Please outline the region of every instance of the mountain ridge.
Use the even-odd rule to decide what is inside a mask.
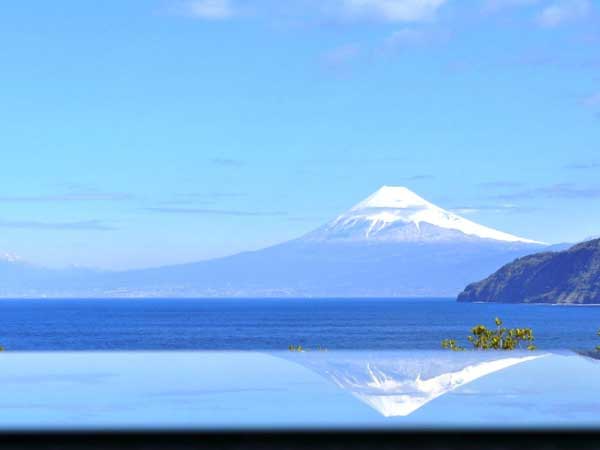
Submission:
[[[600,304],[600,238],[577,244],[566,250],[555,252],[542,252],[520,258],[504,266],[481,281],[469,284],[457,297],[458,302],[542,303],[563,304]]]

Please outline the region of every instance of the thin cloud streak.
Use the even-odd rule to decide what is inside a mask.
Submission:
[[[181,4],[181,11],[189,17],[198,19],[209,20],[224,20],[229,19],[236,15],[236,11],[229,0],[190,0]]]
[[[570,164],[564,167],[567,169],[576,170],[588,170],[600,168],[600,162],[592,162],[588,163],[580,163]]]
[[[353,44],[347,44],[326,52],[322,56],[323,65],[328,69],[333,70],[341,70],[346,69],[361,56],[361,50],[360,46]]]
[[[249,11],[263,15],[274,15],[286,16],[295,11],[298,15],[317,16],[347,22],[417,23],[422,22],[429,22],[435,19],[439,9],[446,4],[449,0],[314,0],[286,2],[279,4],[267,1],[254,1],[251,7],[246,2],[230,0],[181,0],[171,8],[172,12],[189,18],[210,21],[225,21],[242,15],[241,5],[244,5],[244,13]]]
[[[228,167],[240,167],[244,165],[242,161],[234,159],[218,157],[219,158],[212,158],[210,161],[211,164],[219,166]]]
[[[164,207],[153,207],[151,208],[145,208],[146,211],[158,213],[171,214],[203,215],[225,216],[244,217],[274,217],[287,216],[287,212],[279,211],[255,211],[233,210],[199,208],[186,208]]]
[[[539,4],[541,0],[488,0],[483,3],[482,12],[485,14],[493,14],[501,12],[501,11],[513,8],[527,7]]]
[[[515,188],[520,187],[524,184],[519,182],[509,181],[489,181],[491,182],[487,182],[479,183],[477,186],[482,188],[489,189]]]
[[[432,20],[435,16],[439,8],[445,4],[447,0],[342,0],[340,1],[329,1],[333,8],[337,8],[337,12],[343,18],[350,20],[370,20],[388,22],[420,22]]]
[[[540,208],[530,207],[526,207],[517,205],[509,204],[503,205],[480,205],[458,206],[449,209],[453,212],[457,214],[466,215],[482,213],[486,212],[497,213],[528,213],[537,211]]]
[[[28,196],[0,196],[0,202],[21,203],[59,202],[71,202],[94,201],[120,201],[132,199],[132,195],[123,193],[83,193],[79,194],[68,194],[50,195]]]
[[[447,30],[431,27],[416,27],[412,26],[399,29],[391,33],[383,42],[381,51],[386,53],[395,52],[411,48],[421,48],[435,44],[447,42],[451,39],[452,33]]]
[[[115,230],[115,228],[97,220],[93,220],[73,222],[52,222],[30,221],[25,221],[3,220],[0,219],[0,228],[24,229],[41,230],[74,230],[97,231],[106,231]]]
[[[549,186],[525,190],[492,196],[493,199],[510,200],[524,199],[545,198],[558,198],[581,199],[593,199],[600,198],[600,188],[596,187],[582,188],[570,183],[563,183]]]
[[[402,178],[402,180],[407,181],[418,181],[431,180],[435,179],[435,176],[430,174],[417,174],[419,175],[415,175]]]
[[[539,14],[536,19],[539,25],[543,27],[550,28],[557,27],[566,23],[584,19],[592,12],[592,6],[590,0],[559,0],[544,8]]]
[[[585,106],[592,107],[599,107],[600,105],[600,92],[597,92],[585,98],[583,102]]]
[[[219,201],[227,199],[237,199],[245,197],[247,194],[239,192],[219,192],[203,193],[191,192],[189,193],[177,193],[172,195],[171,198],[158,202],[158,205],[172,207],[186,205],[214,205]]]
[[[406,158],[394,157],[387,157],[373,157],[369,158],[361,157],[357,158],[349,157],[344,159],[342,158],[334,158],[310,159],[299,162],[301,165],[312,166],[333,165],[337,166],[341,165],[356,166],[372,165],[389,164],[393,164],[406,162]]]

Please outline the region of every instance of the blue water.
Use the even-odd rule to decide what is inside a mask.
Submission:
[[[230,350],[285,350],[291,344],[312,348],[321,346],[330,349],[439,349],[441,339],[450,337],[465,341],[471,327],[480,323],[492,326],[494,317],[500,316],[508,327],[533,327],[538,347],[544,349],[591,349],[600,343],[596,333],[600,325],[600,307],[575,307],[531,305],[459,304],[450,299],[295,299],[257,299],[231,300],[216,299],[52,300],[0,300],[0,343],[8,350],[157,350],[161,349]]]

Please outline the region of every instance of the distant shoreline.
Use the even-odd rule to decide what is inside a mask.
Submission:
[[[479,301],[475,302],[460,302],[464,304],[470,303],[471,304],[484,304],[507,305],[521,305],[544,306],[555,306],[576,307],[596,307],[600,306],[600,303],[590,304],[575,304],[553,303],[535,303],[517,302],[513,303],[509,302],[490,302]]]
[[[464,302],[458,302],[456,297],[345,297],[180,297],[176,296],[170,297],[140,297],[132,296],[130,297],[0,297],[0,302],[5,301],[135,301],[170,301],[175,300],[180,301],[201,301],[220,302],[235,301],[239,302],[266,301],[271,301],[275,302],[282,301],[315,302],[323,301],[332,302],[377,301],[402,302],[418,302],[467,304],[498,305],[540,306],[577,307],[600,307],[600,303],[588,304],[540,303],[510,302],[488,302],[484,301]]]
[[[7,300],[15,301],[20,300],[120,300],[180,300],[229,301],[233,300],[238,301],[253,301],[257,300],[264,301],[365,301],[369,300],[384,301],[410,301],[433,302],[456,302],[456,297],[353,297],[184,297],[180,296],[166,297],[139,297],[135,296],[127,297],[49,297],[35,297],[0,297],[0,301]]]

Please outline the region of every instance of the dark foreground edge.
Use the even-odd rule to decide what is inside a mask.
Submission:
[[[398,449],[472,450],[479,449],[491,450],[510,449],[544,450],[563,449],[600,449],[600,431],[581,430],[557,431],[453,431],[385,432],[341,432],[337,431],[273,432],[110,432],[38,433],[0,433],[0,449],[43,449],[47,450],[92,449],[117,449],[130,448],[138,450],[171,449],[258,449],[262,450],[279,449],[364,449],[375,450]]]

